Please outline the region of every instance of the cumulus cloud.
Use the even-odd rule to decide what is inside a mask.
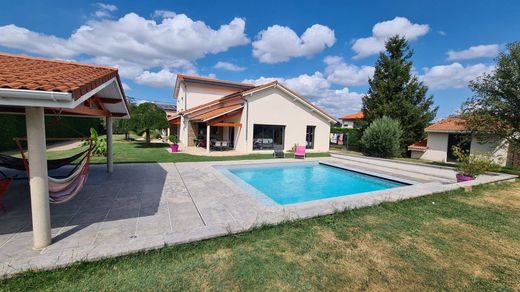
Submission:
[[[154,87],[172,87],[175,81],[176,75],[168,69],[163,69],[157,72],[145,71],[135,78],[135,82],[139,84]]]
[[[361,38],[354,41],[352,48],[356,53],[353,59],[361,59],[378,53],[384,50],[384,45],[387,39],[397,34],[398,34],[404,37],[408,40],[412,41],[428,33],[430,29],[428,24],[417,24],[411,23],[406,17],[395,17],[394,19],[377,23],[374,26],[372,30],[372,36],[365,38]]]
[[[152,15],[153,18],[174,18],[176,15],[176,13],[172,11],[166,10],[155,10],[153,14]]]
[[[129,84],[123,82],[122,85],[122,86],[125,91],[129,91],[133,89],[128,85]]]
[[[101,3],[97,3],[95,4],[98,10],[95,11],[94,14],[97,17],[101,18],[110,17],[112,12],[114,12],[118,9],[117,6],[111,4]]]
[[[448,56],[448,60],[464,60],[482,57],[494,57],[498,54],[499,50],[498,44],[492,44],[488,45],[484,45],[472,46],[469,48],[464,50],[458,51],[451,50],[447,52]]]
[[[230,71],[244,71],[246,68],[227,62],[218,61],[214,66],[214,68],[218,69],[222,69]]]
[[[321,72],[315,72],[313,75],[303,74],[293,78],[271,77],[261,77],[257,79],[247,79],[242,82],[247,83],[258,85],[264,84],[276,80],[285,85],[292,90],[306,98],[310,99],[315,104],[329,113],[335,116],[345,115],[345,113],[358,111],[361,107],[361,99],[363,94],[355,92],[352,92],[346,87],[338,89],[333,89],[330,83]]]
[[[419,77],[423,81],[432,89],[462,88],[468,85],[469,81],[473,80],[485,73],[489,73],[494,69],[493,65],[478,64],[467,66],[466,67],[459,63],[456,62],[448,65],[441,65],[428,68],[424,68],[424,75]]]
[[[155,68],[168,68],[183,72],[195,72],[193,62],[209,54],[214,54],[225,51],[232,47],[241,46],[250,42],[245,33],[245,20],[241,18],[235,18],[227,24],[222,25],[217,29],[213,29],[201,21],[195,21],[183,14],[174,14],[162,12],[163,18],[157,21],[144,18],[134,13],[130,13],[116,20],[106,19],[89,21],[73,32],[70,37],[64,38],[33,32],[24,28],[13,25],[0,26],[0,46],[14,48],[28,52],[56,58],[69,58],[81,56],[98,64],[115,66],[120,68],[122,75],[128,78],[135,78],[142,75],[146,71]]]
[[[286,26],[274,25],[258,33],[256,39],[253,43],[253,56],[261,62],[271,64],[288,61],[290,59],[296,57],[309,57],[322,51],[326,48],[332,46],[336,40],[335,35],[333,30],[326,26],[318,24],[315,24],[307,29],[300,37],[290,28]]]
[[[342,57],[334,56],[329,56],[324,59],[324,61],[327,65],[325,72],[328,80],[333,83],[345,86],[350,86],[363,85],[367,84],[369,78],[373,76],[375,68],[371,66],[357,66],[352,64],[348,64],[344,62]]]

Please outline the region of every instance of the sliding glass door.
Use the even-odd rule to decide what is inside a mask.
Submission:
[[[283,148],[284,142],[285,126],[279,125],[261,125],[255,124],[253,134],[253,150],[270,150],[274,149],[274,145],[281,145]]]

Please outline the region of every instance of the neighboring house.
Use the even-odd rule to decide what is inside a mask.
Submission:
[[[164,110],[167,116],[171,116],[176,115],[177,111],[176,105],[172,104],[155,103],[158,107]]]
[[[490,153],[495,161],[501,165],[510,164],[513,158],[513,152],[508,150],[508,145],[502,141],[498,141],[494,143],[482,143],[475,138],[468,138],[469,133],[464,124],[464,120],[458,117],[449,117],[426,128],[427,139],[414,143],[407,148],[411,151],[412,158],[443,162],[456,162],[456,158],[454,157],[452,147],[456,145],[471,153]]]
[[[341,122],[341,126],[344,128],[354,128],[358,127],[359,122],[363,120],[364,116],[363,112],[357,112],[357,113],[346,115],[340,118]]]
[[[178,75],[175,85],[174,96],[177,101],[177,114],[169,117],[172,133],[178,133],[180,141],[184,146],[198,146],[205,147],[210,151],[210,145],[223,141],[232,149],[243,152],[266,151],[271,152],[275,145],[281,145],[285,151],[292,149],[294,145],[306,145],[308,149],[319,151],[328,151],[330,126],[337,122],[333,117],[307,100],[276,81],[258,86],[242,83],[183,75]]]

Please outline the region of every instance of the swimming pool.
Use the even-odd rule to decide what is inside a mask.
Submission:
[[[395,181],[321,163],[281,163],[283,164],[265,165],[242,165],[225,167],[225,171],[237,182],[242,185],[246,184],[246,187],[251,187],[272,200],[276,203],[282,205],[291,204],[322,199],[368,192],[393,188],[408,185],[409,183]]]

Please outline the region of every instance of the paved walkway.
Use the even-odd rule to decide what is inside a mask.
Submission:
[[[9,211],[0,217],[0,276],[6,276],[30,269],[48,269],[83,260],[92,260],[210,238],[247,230],[261,224],[275,224],[282,221],[328,214],[341,210],[372,205],[385,201],[399,200],[458,188],[462,186],[494,181],[512,179],[514,176],[502,175],[483,176],[476,181],[456,185],[453,180],[454,172],[450,169],[425,166],[403,165],[398,162],[340,158],[307,159],[306,161],[321,161],[394,176],[419,182],[415,185],[388,190],[282,206],[266,206],[212,166],[256,163],[302,163],[294,159],[190,163],[115,164],[114,174],[106,174],[105,165],[93,165],[86,189],[76,198],[64,205],[51,205],[53,244],[40,252],[32,250],[32,240],[29,193],[26,181],[16,181],[5,197],[5,205]]]

